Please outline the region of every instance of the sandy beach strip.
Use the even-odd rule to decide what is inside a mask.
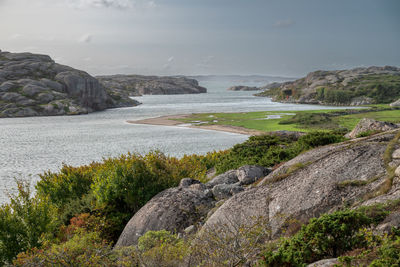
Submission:
[[[265,134],[265,132],[249,129],[242,127],[226,125],[194,125],[189,123],[185,123],[175,120],[178,119],[186,118],[192,115],[188,114],[182,114],[180,115],[174,115],[164,116],[146,119],[133,121],[134,120],[128,120],[127,123],[138,124],[156,125],[165,126],[174,126],[191,128],[198,129],[203,129],[210,130],[227,132],[240,134],[247,135],[260,135]]]

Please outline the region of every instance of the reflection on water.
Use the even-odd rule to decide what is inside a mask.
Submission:
[[[108,110],[87,115],[73,116],[13,118],[0,119],[0,203],[6,200],[4,191],[15,187],[13,177],[31,179],[34,183],[38,178],[37,174],[48,170],[57,171],[63,164],[80,165],[100,160],[104,157],[116,156],[124,153],[131,152],[145,153],[156,149],[173,156],[181,156],[185,154],[200,153],[228,148],[247,139],[244,135],[178,127],[127,124],[125,120],[133,120],[165,115],[205,112],[237,112],[271,110],[292,110],[321,109],[321,106],[272,103],[269,99],[252,96],[252,92],[234,92],[225,90],[233,84],[219,82],[203,82],[202,85],[208,88],[209,93],[197,95],[147,96],[135,98],[144,103],[138,107]]]

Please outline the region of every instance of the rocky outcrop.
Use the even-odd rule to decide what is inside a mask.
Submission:
[[[228,88],[227,90],[232,91],[256,91],[261,89],[257,87],[253,87],[247,86],[239,85],[237,86],[233,86]]]
[[[392,107],[400,107],[400,99],[397,100],[389,105]]]
[[[0,51],[0,117],[44,116],[51,115],[70,115],[88,113],[114,107],[131,106],[137,105],[139,103],[122,94],[116,94],[110,95],[104,86],[100,84],[98,80],[83,71],[77,70],[70,67],[55,63],[49,56],[27,53],[12,53]]]
[[[340,263],[338,259],[336,258],[332,258],[330,259],[326,259],[315,262],[311,264],[307,265],[307,267],[332,267]]]
[[[106,87],[111,89],[116,92],[127,94],[131,96],[150,95],[159,95],[182,94],[190,94],[205,93],[207,92],[206,88],[200,86],[196,80],[183,77],[165,77],[153,76],[131,75],[112,75],[110,76],[97,76],[96,78]]]
[[[367,133],[382,132],[399,128],[399,126],[395,124],[388,122],[383,122],[368,118],[363,118],[350,133],[346,134],[347,139],[348,138],[355,138],[359,136],[364,133]]]
[[[265,87],[266,91],[256,94],[258,96],[266,96],[271,97],[274,101],[294,103],[315,104],[352,105],[362,105],[378,103],[389,103],[400,98],[400,90],[397,88],[400,81],[400,68],[390,66],[380,67],[373,66],[366,68],[358,68],[347,70],[325,71],[317,71],[309,73],[306,77],[292,81],[287,82],[270,84]]]
[[[215,207],[216,201],[227,199],[236,194],[245,190],[238,178],[238,174],[244,181],[255,180],[264,177],[264,174],[269,172],[269,169],[256,166],[245,166],[237,170],[232,170],[218,176],[205,184],[193,179],[188,178],[182,179],[178,187],[168,189],[160,193],[154,197],[133,216],[124,229],[116,245],[117,246],[127,246],[136,244],[140,236],[151,230],[161,230],[163,229],[179,233],[190,232],[194,229],[193,225],[205,220],[211,209]]]
[[[314,217],[318,217],[322,213],[331,212],[345,206],[371,205],[377,203],[400,198],[400,178],[396,177],[393,181],[391,188],[387,188],[383,194],[381,190],[387,179],[391,179],[391,174],[383,159],[389,143],[396,139],[395,149],[400,148],[400,143],[396,137],[400,130],[394,130],[365,138],[317,148],[304,153],[287,162],[264,178],[256,187],[251,187],[233,196],[217,209],[205,223],[203,230],[213,229],[221,225],[234,229],[241,225],[252,225],[254,218],[262,218],[268,222],[267,224],[271,231],[272,238],[278,237],[286,227],[287,220],[303,223]],[[394,158],[392,164],[400,165],[396,162]]]

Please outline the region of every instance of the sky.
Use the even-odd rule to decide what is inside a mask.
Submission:
[[[187,75],[210,74],[237,74],[244,75],[255,74],[300,77],[314,70],[330,70],[375,65],[380,66],[391,65],[400,67],[400,0],[0,0],[0,47],[2,51],[49,54],[56,62],[84,70],[94,75],[104,74]]]

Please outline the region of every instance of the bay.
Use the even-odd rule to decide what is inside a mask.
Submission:
[[[253,92],[235,92],[226,90],[229,86],[236,85],[231,81],[212,80],[208,81],[203,80],[200,84],[208,89],[208,93],[191,95],[150,95],[134,98],[144,104],[136,107],[115,109],[78,116],[33,117],[25,118],[6,118],[0,119],[0,203],[7,201],[6,192],[13,192],[16,186],[14,178],[29,180],[33,186],[39,178],[38,174],[48,170],[57,171],[65,164],[76,166],[100,160],[105,157],[112,157],[130,152],[145,153],[154,150],[158,150],[166,154],[179,157],[185,154],[202,154],[215,150],[225,149],[246,140],[248,136],[238,134],[171,126],[160,126],[129,124],[126,120],[136,120],[167,115],[207,112],[241,112],[271,110],[283,110],[287,111],[335,108],[312,105],[301,105],[276,103],[267,98],[253,96]],[[258,86],[266,83],[247,81],[245,85]]]

